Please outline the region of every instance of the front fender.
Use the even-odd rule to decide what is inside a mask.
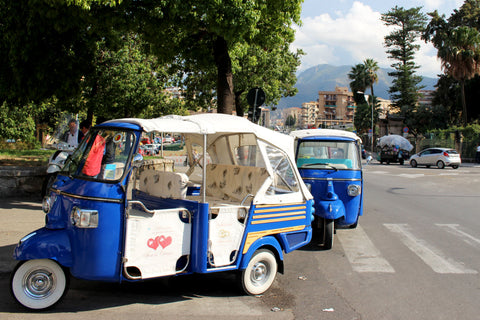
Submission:
[[[49,259],[55,260],[63,266],[68,267],[72,267],[72,258],[70,241],[65,229],[58,230],[54,230],[43,228],[41,228],[29,234],[20,240],[14,251],[13,258],[17,260]]]
[[[280,265],[279,272],[282,272],[283,268],[281,268],[281,264],[283,261],[283,252],[279,242],[274,236],[266,236],[256,241],[251,245],[246,254],[243,254],[239,269],[245,269],[250,261],[254,253],[261,247],[269,247],[274,249],[273,252],[276,256]]]
[[[339,218],[343,216],[345,216],[346,212],[345,207],[342,201],[340,200],[321,200],[316,203],[317,207],[315,211],[315,215],[322,217],[322,218],[334,220]]]

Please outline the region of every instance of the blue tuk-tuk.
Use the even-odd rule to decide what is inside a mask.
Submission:
[[[363,176],[361,162],[361,139],[354,133],[341,130],[329,129],[310,129],[294,131],[290,134],[296,138],[296,164],[304,181],[314,197],[315,216],[314,229],[320,231],[319,245],[323,245],[324,249],[331,249],[336,228],[353,228],[357,226],[359,216],[363,214]]]
[[[312,238],[313,200],[295,165],[293,150],[294,139],[254,124],[243,118],[219,114],[202,114],[190,116],[169,116],[153,119],[124,119],[109,121],[92,128],[74,153],[69,157],[42,203],[46,218],[46,225],[22,238],[15,249],[14,258],[20,261],[14,271],[11,280],[11,291],[18,302],[29,309],[45,309],[57,303],[65,293],[68,283],[68,275],[81,279],[114,282],[139,281],[161,277],[236,270],[245,293],[258,295],[269,289],[278,271],[283,272],[283,255],[307,244]],[[143,132],[175,133],[182,136],[191,159],[189,170],[182,172],[147,166],[138,152]],[[200,154],[194,162],[193,152]]]

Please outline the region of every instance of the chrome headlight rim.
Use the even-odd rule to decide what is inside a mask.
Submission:
[[[359,185],[353,184],[349,184],[347,188],[347,192],[349,196],[353,197],[357,196],[361,194],[361,186]]]

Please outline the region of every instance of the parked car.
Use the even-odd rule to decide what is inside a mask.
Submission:
[[[146,155],[154,155],[158,154],[158,152],[157,147],[153,144],[146,144],[141,146],[142,150],[143,148],[143,154]]]
[[[425,166],[428,168],[431,166],[436,166],[440,169],[442,169],[446,166],[450,166],[454,169],[456,169],[460,166],[461,162],[460,156],[456,150],[448,148],[427,148],[418,153],[411,156],[410,160],[410,164],[412,167],[416,167],[420,165]]]

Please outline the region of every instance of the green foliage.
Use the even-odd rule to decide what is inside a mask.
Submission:
[[[238,80],[234,75],[239,69],[233,70],[236,57],[236,53],[249,51],[259,53],[261,49],[277,57],[275,50],[286,48],[294,39],[293,23],[300,23],[301,0],[273,0],[264,2],[244,1],[229,1],[225,0],[200,2],[193,0],[169,0],[158,2],[130,0],[123,3],[138,21],[138,30],[150,44],[150,49],[164,62],[177,66],[177,70],[184,70],[187,84],[192,85],[195,79],[201,80],[200,84],[194,86],[198,89],[195,95],[187,88],[188,96],[200,100],[201,104],[207,106],[212,103],[211,94],[214,90],[217,96],[218,112],[230,113],[233,106],[234,83]],[[239,80],[239,92],[254,86],[254,80],[250,86],[242,86]],[[275,85],[270,96],[274,97],[278,95]],[[255,72],[264,73],[267,69],[256,68]],[[257,62],[252,60],[248,63],[254,67]],[[245,50],[237,48],[242,45],[246,46]],[[202,97],[197,95],[200,92],[206,95]],[[288,83],[279,78],[283,85]]]
[[[460,86],[458,94],[461,99],[461,109],[458,110],[462,117],[461,122],[465,125],[469,120],[478,118],[480,111],[475,107],[477,100],[469,103],[468,95],[473,95],[465,91],[470,87],[475,95],[478,90],[478,80],[470,80],[480,73],[480,69],[479,65],[480,61],[480,23],[478,17],[480,13],[480,2],[476,0],[466,0],[459,10],[455,10],[453,14],[446,20],[444,15],[440,16],[437,11],[429,13],[431,20],[427,26],[422,37],[425,41],[430,41],[438,51],[437,56],[442,60],[442,67],[446,74],[450,76],[457,81]],[[452,99],[447,99],[447,104],[453,105]],[[445,92],[439,91],[438,95],[445,96]]]
[[[294,127],[297,121],[296,117],[292,115],[288,115],[286,121],[285,120],[285,125],[288,127]]]
[[[396,61],[391,66],[396,70],[388,74],[394,77],[393,83],[389,91],[393,100],[395,105],[406,118],[408,115],[408,111],[416,105],[419,97],[418,92],[421,88],[418,86],[422,79],[420,76],[415,75],[416,69],[420,68],[414,63],[414,55],[420,46],[415,42],[424,29],[427,19],[425,15],[420,12],[421,7],[406,9],[396,6],[388,12],[383,14],[381,18],[387,26],[392,26],[396,28],[389,35],[385,36],[385,45],[388,49],[389,58]]]
[[[366,59],[363,64],[358,64],[353,67],[348,75],[349,79],[351,79],[350,86],[354,95],[354,99],[357,106],[355,113],[354,125],[359,133],[367,133],[369,128],[372,128],[372,119],[374,128],[378,121],[379,107],[376,97],[374,95],[374,88],[373,90],[374,83],[378,82],[378,77],[377,73],[379,69],[377,62],[372,59]],[[369,86],[371,90],[371,94],[368,98],[370,102],[366,100],[365,91]],[[373,104],[373,112],[372,109],[372,102]]]
[[[122,38],[122,46],[116,49],[108,48],[105,41],[98,42],[94,60],[95,71],[88,76],[84,77],[82,98],[88,110],[96,115],[107,119],[127,117],[137,117],[141,115],[148,109],[148,114],[162,115],[176,111],[168,104],[168,98],[164,90],[168,82],[168,76],[165,71],[157,62],[156,58],[145,54],[141,50],[142,41],[136,36],[129,35]]]
[[[35,143],[35,123],[27,107],[20,108],[4,102],[0,107],[0,136],[1,140],[11,139],[23,141],[25,143]]]

